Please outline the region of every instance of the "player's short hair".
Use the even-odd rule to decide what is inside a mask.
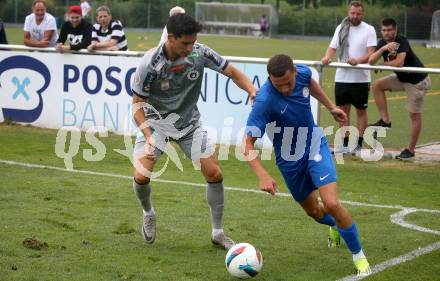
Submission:
[[[46,8],[47,6],[44,0],[34,0],[32,6],[33,7],[38,3],[42,3]]]
[[[364,9],[363,5],[361,1],[351,1],[349,4],[348,8],[349,6],[349,8],[354,7],[358,8],[358,7],[362,8],[363,11]]]
[[[168,34],[173,34],[175,38],[179,38],[183,35],[191,35],[199,33],[202,29],[202,25],[193,18],[187,14],[186,13],[182,13],[169,17],[168,21],[166,25]]]
[[[384,26],[390,26],[390,25],[395,29],[397,25],[396,21],[392,18],[384,18],[383,20],[382,18],[381,25]]]
[[[288,70],[294,71],[295,69],[292,59],[290,56],[283,54],[278,54],[271,57],[267,65],[267,70],[269,74],[276,77],[280,77],[284,75]]]
[[[104,11],[108,13],[110,15],[111,15],[111,11],[109,7],[104,5],[102,6],[101,6],[96,9],[96,14],[98,14],[98,12],[102,12]]]

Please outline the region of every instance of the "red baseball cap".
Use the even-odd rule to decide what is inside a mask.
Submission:
[[[68,14],[77,14],[82,16],[82,11],[80,6],[76,5],[73,5],[69,7],[67,13]]]

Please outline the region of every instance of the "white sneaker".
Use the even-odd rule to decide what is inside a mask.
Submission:
[[[211,240],[214,245],[217,245],[223,248],[228,251],[231,248],[235,245],[235,243],[232,239],[227,236],[222,232],[216,235],[211,237]]]
[[[151,214],[144,214],[143,217],[143,223],[141,229],[141,233],[146,243],[150,244],[154,242],[156,234],[156,220],[155,213],[151,211]]]

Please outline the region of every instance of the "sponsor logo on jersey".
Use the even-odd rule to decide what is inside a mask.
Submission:
[[[198,79],[200,75],[200,74],[197,70],[193,70],[191,71],[187,74],[187,78],[192,81],[194,81]]]
[[[186,68],[186,64],[178,64],[180,65],[175,65],[171,67],[170,66],[169,72],[176,73],[180,73],[184,72],[185,68]]]
[[[309,88],[308,87],[304,87],[303,90],[303,96],[307,98],[308,97],[310,93],[309,92]]]

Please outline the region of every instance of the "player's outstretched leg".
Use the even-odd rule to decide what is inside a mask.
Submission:
[[[206,196],[208,204],[210,208],[211,213],[212,231],[211,240],[213,244],[220,246],[226,250],[228,250],[233,247],[235,243],[232,239],[225,235],[222,226],[223,222],[224,202],[224,195],[223,176],[215,156],[211,156],[200,160],[202,172],[204,176],[207,181],[207,187]]]
[[[337,194],[337,190],[336,183],[334,182],[318,188],[325,210],[334,217],[340,236],[342,237],[353,256],[353,261],[358,274],[358,275],[363,276],[371,274],[371,270],[369,264],[361,246],[356,225],[352,220],[351,216],[347,210],[340,204]]]
[[[155,241],[156,233],[156,217],[154,209],[152,205],[151,198],[151,192],[150,179],[146,176],[146,171],[153,171],[154,161],[145,157],[141,157],[137,163],[135,159],[135,164],[133,185],[133,189],[136,195],[140,202],[141,206],[143,210],[143,222],[141,228],[141,233],[146,243],[150,244]],[[144,142],[140,144],[135,144],[140,146],[139,150],[143,151]],[[136,154],[136,147],[135,152]]]
[[[335,247],[339,247],[340,243],[340,236],[336,226],[336,222],[333,216],[326,211],[322,203],[321,204],[318,200],[317,192],[313,190],[309,195],[304,201],[300,203],[303,208],[309,216],[313,218],[317,222],[321,224],[329,226],[328,247],[331,248]]]

